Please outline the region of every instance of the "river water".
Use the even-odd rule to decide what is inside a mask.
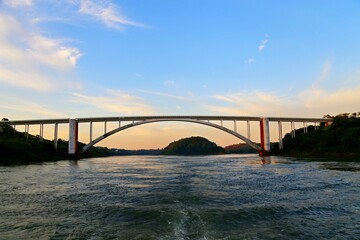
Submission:
[[[360,163],[299,161],[294,158],[272,157],[263,162],[257,155],[223,155],[218,156],[184,157],[150,156],[131,156],[88,159],[22,166],[0,167],[0,239],[172,239],[346,239],[360,239]]]

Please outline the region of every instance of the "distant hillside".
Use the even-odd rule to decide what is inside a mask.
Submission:
[[[41,143],[38,137],[29,134],[28,139],[25,138],[25,134],[15,130],[10,126],[2,126],[0,129],[0,165],[22,164],[26,164],[35,162],[52,161],[60,160],[64,159],[68,159],[68,142],[60,139],[58,141],[58,150],[56,151],[54,147],[53,142],[45,139]],[[100,147],[93,147],[81,157],[96,157],[109,156],[114,154],[109,149]],[[79,142],[79,150],[86,144],[80,143]]]
[[[235,144],[227,146],[224,149],[226,154],[235,154],[252,153],[258,153],[258,151],[248,145],[249,144],[243,143],[239,143],[241,144]]]
[[[280,152],[279,150],[278,143],[273,145],[273,152],[276,153],[295,155],[322,156],[360,156],[360,118],[342,114],[335,117],[333,124],[327,127],[322,126],[316,131],[313,125],[308,127],[308,133],[304,133],[304,129],[297,129],[295,133],[296,138],[292,138],[288,132],[283,139],[284,150]]]
[[[189,138],[185,138],[171,143],[166,147],[164,149],[162,153],[162,154],[167,155],[206,155],[221,154],[225,153],[223,148],[218,146],[213,142],[211,142],[205,138],[199,137],[191,137]]]

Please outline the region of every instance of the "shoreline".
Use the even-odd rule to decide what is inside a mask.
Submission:
[[[346,153],[330,152],[322,153],[316,152],[318,153],[300,152],[288,152],[284,153],[278,153],[271,155],[274,156],[292,157],[299,158],[307,158],[303,160],[308,160],[313,159],[317,161],[328,161],[329,158],[341,162],[360,162],[360,153]]]

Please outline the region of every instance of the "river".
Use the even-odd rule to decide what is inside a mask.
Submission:
[[[126,156],[56,162],[22,166],[0,167],[0,239],[196,239],[360,239],[360,163],[303,161],[293,158],[271,157],[262,162],[260,157],[253,155],[223,155],[218,156],[183,157],[175,156]]]

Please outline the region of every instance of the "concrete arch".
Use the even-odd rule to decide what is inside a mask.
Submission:
[[[236,132],[222,126],[213,123],[195,119],[185,119],[181,118],[177,119],[172,118],[170,119],[153,119],[135,122],[123,126],[113,130],[95,139],[83,147],[82,151],[80,152],[81,154],[85,152],[91,148],[92,146],[106,138],[116,133],[124,130],[130,128],[145,124],[160,122],[167,122],[172,121],[183,122],[187,122],[205,125],[208,126],[221,130],[230,134],[240,139],[256,150],[261,152],[262,148],[259,145],[247,138]]]

